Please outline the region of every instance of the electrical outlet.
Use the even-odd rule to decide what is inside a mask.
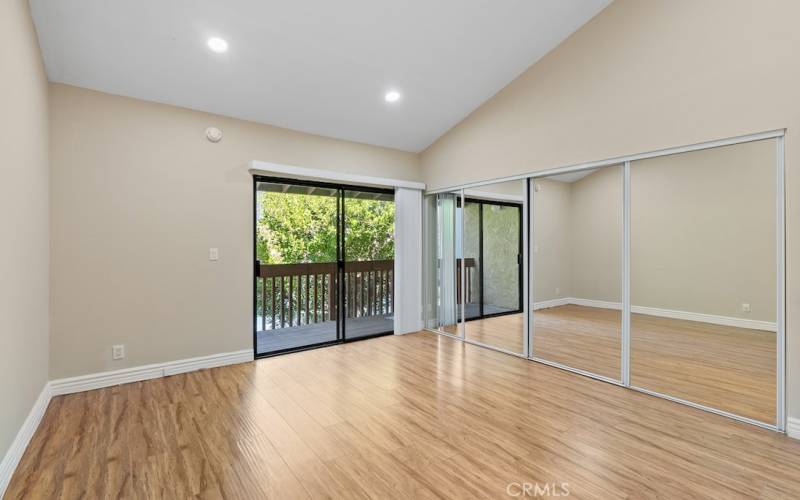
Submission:
[[[112,348],[112,359],[115,360],[123,359],[125,356],[125,346],[123,345],[114,345]]]
[[[751,312],[751,307],[749,303],[743,303],[742,306],[742,311],[745,312]]]
[[[209,251],[209,260],[211,261],[215,261],[219,260],[219,249],[217,248],[210,248]]]

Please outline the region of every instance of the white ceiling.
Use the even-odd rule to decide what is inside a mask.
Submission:
[[[545,177],[545,179],[562,182],[568,183],[572,183],[577,181],[590,174],[600,169],[589,169],[587,170],[583,170],[561,174]]]
[[[49,80],[63,83],[240,118],[328,136],[416,152],[422,150],[604,8],[611,0],[292,0],[146,0],[124,1],[94,0],[30,0]],[[205,41],[213,35],[228,40],[230,51],[220,55],[208,51]],[[389,88],[403,92],[401,101],[390,106],[382,98]]]

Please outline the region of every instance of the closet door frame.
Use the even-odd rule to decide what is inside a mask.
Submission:
[[[526,193],[523,214],[524,236],[524,311],[527,331],[523,355],[455,336],[462,341],[520,357],[623,387],[627,388],[764,428],[781,432],[786,431],[786,377],[785,298],[785,249],[786,239],[785,216],[785,129],[780,129],[705,142],[565,166],[427,191],[426,194],[459,191],[463,200],[464,190],[502,182],[522,180],[526,181]],[[774,139],[776,144],[776,197],[775,201],[776,231],[776,423],[768,423],[741,416],[722,410],[630,385],[630,318],[631,314],[630,275],[630,169],[633,161],[770,139]],[[537,179],[549,176],[605,167],[613,165],[623,165],[623,215],[622,256],[623,264],[620,278],[622,282],[621,372],[618,380],[536,357],[532,350],[533,340],[535,336],[533,301],[530,286],[535,278],[532,274],[534,257],[531,251],[531,243],[534,239],[533,214],[533,183]]]

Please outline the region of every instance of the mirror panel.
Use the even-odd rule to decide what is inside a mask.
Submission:
[[[770,139],[637,161],[631,164],[631,385],[767,423],[776,423],[776,182],[776,139]]]
[[[524,354],[525,334],[525,316],[523,310],[523,259],[523,209],[525,201],[525,181],[521,180],[480,186],[474,190],[467,190],[465,194],[464,225],[464,261],[467,287],[465,291],[466,303],[465,308],[467,321],[465,325],[466,339],[517,354]]]
[[[533,198],[531,259],[533,272],[531,293],[533,298],[532,329],[532,356],[615,380],[621,380],[622,340],[622,248],[623,226],[623,168],[620,164],[607,167],[533,179],[531,193]]]
[[[462,336],[460,324],[460,300],[459,296],[460,282],[459,272],[461,247],[460,242],[460,192],[451,192],[426,195],[423,210],[425,240],[423,253],[425,280],[425,294],[424,321],[426,328],[436,329],[453,335]]]

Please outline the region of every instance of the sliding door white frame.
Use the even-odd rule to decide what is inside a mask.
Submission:
[[[776,319],[777,323],[776,334],[777,349],[776,370],[778,375],[776,392],[777,412],[776,426],[781,432],[786,430],[786,389],[785,382],[786,360],[785,354],[786,350],[785,319],[785,291],[786,287],[785,270],[786,263],[785,258],[786,233],[785,220],[785,156],[784,135],[782,134],[776,138],[777,175],[776,184],[777,197],[776,203],[777,237],[776,253],[777,261],[777,300]]]
[[[604,160],[553,168],[536,172],[459,185],[453,187],[430,190],[426,194],[460,191],[463,204],[464,190],[502,182],[525,180],[526,186],[524,246],[526,268],[524,274],[524,310],[527,327],[527,334],[522,355],[478,342],[467,340],[465,336],[455,337],[439,330],[430,331],[459,339],[468,343],[531,360],[599,380],[624,387],[768,429],[784,432],[786,425],[785,295],[785,184],[784,141],[785,129],[759,133],[630,155]],[[631,311],[630,276],[630,168],[633,161],[757,141],[776,138],[776,237],[777,241],[776,330],[776,420],[774,424],[759,421],[707,406],[631,385],[630,380],[630,319]],[[529,247],[534,233],[532,217],[533,179],[619,164],[623,164],[623,245],[622,290],[623,294],[622,317],[621,379],[617,380],[536,357],[532,347],[535,334],[533,323],[534,309],[529,288],[534,256]],[[464,318],[465,286],[462,286],[462,322]],[[462,261],[462,285],[464,282],[464,266]]]
[[[457,317],[457,330],[461,339],[466,339],[466,320],[465,316],[466,294],[467,285],[466,280],[466,263],[464,241],[465,219],[465,204],[464,189],[460,189],[458,195],[458,199],[456,203],[456,215],[460,209],[460,227],[457,233],[460,237],[461,260],[460,273],[459,279],[461,284],[460,297],[460,318]],[[458,239],[458,235],[454,239]],[[456,244],[457,248],[460,244]]]
[[[626,321],[625,294],[629,289],[629,283],[626,265],[627,261],[627,250],[629,243],[629,232],[623,231],[622,252],[622,280],[623,300],[620,343],[621,369],[619,379],[602,375],[537,356],[534,347],[536,310],[535,309],[535,297],[531,298],[529,306],[529,312],[525,319],[529,322],[528,329],[530,337],[528,359],[602,381],[622,386],[629,386],[625,375],[629,373],[629,365],[628,358],[629,345],[626,341]],[[532,175],[528,179],[534,188],[528,193],[532,212],[535,206],[536,186],[534,180],[555,174],[541,175],[537,173]],[[626,229],[629,215],[629,197],[625,196],[621,225]],[[623,173],[623,193],[627,193],[626,187],[629,183],[629,162],[625,162]],[[530,248],[531,242],[535,241],[535,228],[532,221],[530,231],[530,238],[525,246]],[[533,281],[537,280],[534,273],[535,265],[532,260],[529,265]],[[584,167],[567,171],[571,172],[589,169],[593,170],[601,167]],[[616,164],[603,166],[605,167],[624,167]],[[531,259],[535,258],[535,252],[529,252]],[[531,213],[531,220],[535,221],[535,213]],[[627,329],[629,333],[629,320]],[[627,311],[631,311],[628,306]]]
[[[462,189],[469,189],[504,182],[549,176],[579,171],[651,158],[736,144],[785,136],[785,129],[771,131],[752,134],[676,147],[657,150],[648,152],[622,156],[603,160],[587,162],[565,166],[561,166],[528,173],[502,177],[462,184],[449,187],[426,190],[425,194],[433,194],[445,192],[451,192]]]
[[[533,226],[533,220],[532,213],[534,209],[532,192],[533,184],[531,178],[525,179],[525,200],[523,206],[523,225],[524,229],[523,238],[523,272],[524,284],[523,290],[524,302],[524,322],[525,328],[523,344],[523,353],[526,358],[530,358],[533,354],[533,345],[535,333],[531,314],[533,310],[533,294],[530,293],[531,275],[532,274],[534,254],[531,250],[531,246]]]
[[[630,321],[631,305],[630,254],[630,183],[630,173],[631,161],[626,161],[623,165],[623,207],[622,222],[623,226],[622,243],[622,302],[621,375],[620,379],[625,386],[630,386],[630,337],[631,325]]]

